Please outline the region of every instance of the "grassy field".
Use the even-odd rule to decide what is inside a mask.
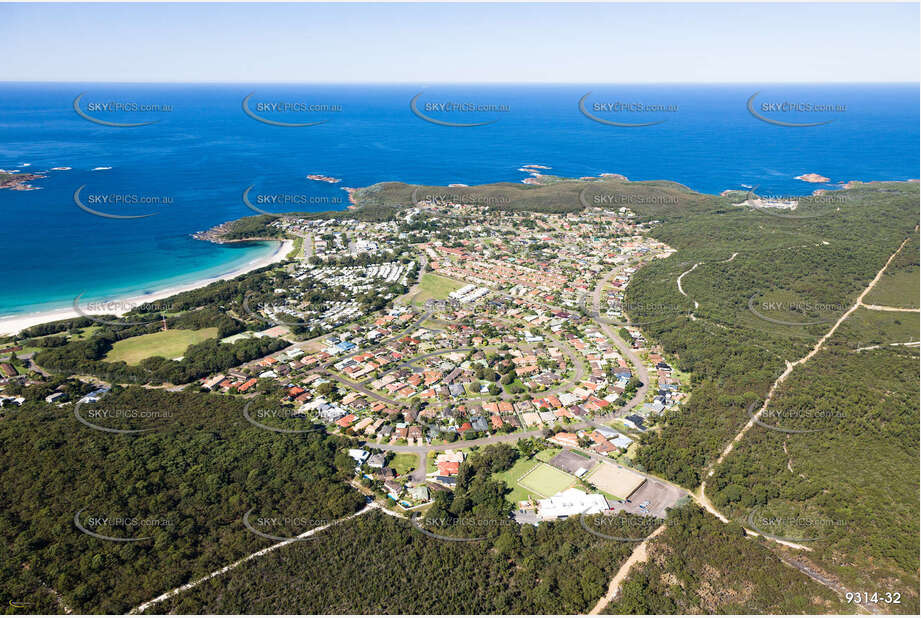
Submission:
[[[549,497],[572,486],[576,482],[576,478],[570,475],[544,463],[540,463],[532,470],[518,480],[518,485],[533,494],[540,494],[540,497]]]
[[[884,275],[874,289],[864,299],[864,303],[906,308],[919,308],[919,273],[917,269],[913,271],[903,271]]]
[[[248,339],[254,337],[254,333],[251,331],[244,331],[239,333],[226,337],[220,340],[221,343],[226,343],[230,344],[244,339]]]
[[[550,449],[543,450],[539,452],[535,455],[535,459],[541,462],[547,463],[554,457],[564,449],[558,448],[548,448]]]
[[[856,311],[843,323],[838,332],[836,341],[844,340],[849,348],[855,349],[875,345],[881,345],[886,346],[893,343],[903,343],[919,340],[919,322],[917,313],[878,311],[861,308]]]
[[[396,454],[394,458],[390,461],[389,466],[394,468],[398,477],[413,470],[417,467],[417,459],[416,455],[409,453],[404,453],[402,454]]]
[[[431,273],[426,273],[421,277],[419,292],[415,297],[414,302],[421,305],[430,299],[446,299],[451,292],[464,287],[465,283],[457,281]]]
[[[303,237],[295,237],[292,250],[287,254],[286,259],[295,259],[301,256],[303,247],[304,239]]]
[[[864,299],[865,303],[907,308],[919,308],[919,290],[921,282],[921,268],[919,268],[919,234],[914,234],[912,238],[894,259],[876,286]]]
[[[519,501],[526,500],[530,496],[536,498],[541,497],[518,486],[516,481],[540,463],[533,458],[527,459],[520,459],[508,470],[493,475],[493,479],[502,481],[513,491],[505,496],[507,500],[517,505]]]
[[[505,498],[516,505],[523,500],[527,500],[529,496],[534,499],[543,498],[556,492],[549,494],[544,494],[539,487],[534,487],[533,483],[539,483],[539,480],[533,480],[530,487],[522,487],[517,480],[534,470],[538,476],[534,479],[539,479],[540,473],[537,468],[548,468],[553,472],[559,472],[555,469],[545,464],[563,449],[557,448],[548,448],[527,459],[520,459],[509,469],[504,472],[499,472],[493,475],[493,479],[504,482],[512,491]],[[567,487],[573,482],[570,476]],[[529,474],[528,479],[533,478]]]
[[[181,356],[189,346],[217,336],[218,328],[213,327],[197,330],[171,330],[133,337],[115,343],[111,351],[106,355],[105,360],[109,362],[123,361],[130,365],[137,364],[146,358],[157,356],[169,359]]]
[[[83,340],[87,339],[93,335],[97,331],[102,327],[99,326],[89,326],[81,329],[75,334],[70,338],[73,340]]]

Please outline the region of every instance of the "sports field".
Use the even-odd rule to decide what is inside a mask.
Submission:
[[[414,303],[418,305],[424,304],[426,300],[433,299],[446,299],[451,292],[464,287],[465,283],[430,273],[425,273],[420,280],[419,292],[414,299]]]
[[[170,330],[133,337],[116,342],[104,359],[109,362],[123,361],[131,366],[147,358],[157,356],[170,359],[182,356],[190,345],[198,343],[217,336],[217,327],[195,330]]]
[[[549,497],[572,486],[576,481],[575,477],[570,475],[544,463],[540,463],[522,477],[518,479],[517,484],[522,488],[541,497]]]

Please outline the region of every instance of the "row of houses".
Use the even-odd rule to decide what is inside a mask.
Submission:
[[[551,441],[568,448],[579,448],[586,444],[588,449],[602,455],[607,455],[625,452],[633,443],[633,439],[610,428],[604,427],[575,432],[559,432],[552,437]]]

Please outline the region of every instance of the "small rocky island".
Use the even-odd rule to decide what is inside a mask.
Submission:
[[[807,173],[795,177],[795,179],[811,183],[826,183],[830,182],[830,179],[815,173]]]
[[[342,179],[320,174],[310,174],[305,177],[311,180],[330,183],[331,184],[337,184],[343,181]]]

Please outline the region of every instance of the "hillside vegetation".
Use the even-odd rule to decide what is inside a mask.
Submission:
[[[747,614],[850,613],[833,592],[787,566],[761,542],[746,538],[741,526],[724,524],[694,505],[690,504],[670,512],[665,531],[650,541],[647,551],[649,558],[647,562],[634,568],[616,600],[606,607],[605,614]]]
[[[90,428],[78,421],[72,409],[29,402],[0,421],[0,482],[4,489],[0,498],[0,567],[5,575],[0,581],[2,597],[30,604],[28,613],[63,613],[50,589],[61,595],[65,605],[80,613],[122,613],[139,603],[273,543],[246,530],[242,517],[252,508],[258,513],[324,520],[354,512],[364,504],[362,496],[341,481],[353,469],[338,440],[318,432],[289,436],[261,430],[244,420],[241,401],[198,394],[177,394],[133,387],[127,390],[116,389],[99,403],[81,405],[81,416],[101,425],[121,429],[153,429],[140,434],[116,434]],[[107,541],[81,532],[73,521],[79,512],[81,523],[92,531],[112,538],[150,538],[134,542]],[[139,417],[95,418],[92,410],[140,412]]]

